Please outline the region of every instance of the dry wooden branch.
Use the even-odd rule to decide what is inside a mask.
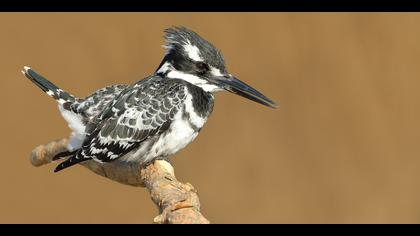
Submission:
[[[82,165],[97,174],[117,182],[128,185],[146,187],[151,194],[151,198],[158,208],[160,214],[154,218],[154,223],[163,223],[178,224],[180,223],[191,224],[195,223],[204,224],[210,223],[200,212],[200,205],[198,196],[196,191],[192,185],[188,183],[181,183],[176,179],[172,165],[164,160],[158,160],[144,167],[138,165],[119,162],[112,162],[103,164],[93,161],[81,162]],[[65,151],[68,143],[68,139],[61,139],[36,147],[32,152],[30,156],[31,163],[35,166],[40,166],[52,162],[52,159],[57,153]]]

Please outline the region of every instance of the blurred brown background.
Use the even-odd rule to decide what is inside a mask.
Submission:
[[[175,25],[184,25],[196,31],[223,51],[230,72],[261,91],[279,104],[279,109],[273,110],[228,93],[218,93],[213,115],[197,139],[173,158],[177,176],[182,181],[189,181],[198,189],[203,213],[214,223],[420,223],[420,92],[420,14],[374,13],[335,14],[329,13],[63,13],[0,13],[1,124],[0,207],[0,223],[150,223],[157,212],[146,190],[121,185],[96,175],[79,165],[54,175],[52,164],[38,168],[32,167],[27,156],[35,146],[69,135],[69,129],[59,114],[55,102],[20,74],[23,65],[29,65],[65,90],[79,96],[85,96],[96,89],[115,83],[132,83],[152,73],[162,59],[163,29]]]

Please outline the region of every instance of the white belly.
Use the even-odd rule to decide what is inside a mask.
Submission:
[[[191,120],[190,121],[182,118],[182,111],[180,111],[175,117],[170,126],[167,132],[163,133],[158,137],[147,140],[143,142],[139,148],[127,154],[118,160],[132,162],[141,162],[143,163],[159,157],[166,157],[174,154],[186,146],[195,139],[199,132],[193,129],[190,124]],[[194,125],[198,126],[199,129],[203,126],[207,119],[203,119],[199,124],[195,123]]]
[[[150,152],[150,156],[148,156],[146,161],[153,157],[168,156],[174,154],[186,146],[195,139],[198,134],[195,130],[194,131],[186,120],[178,120],[173,122],[170,129],[171,131],[166,134],[167,135],[162,135],[152,147]]]

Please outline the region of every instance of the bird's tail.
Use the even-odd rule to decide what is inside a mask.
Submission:
[[[54,172],[57,172],[69,167],[70,167],[81,162],[89,160],[90,158],[81,157],[80,155],[81,149],[79,149],[73,152],[68,152],[73,154],[66,160],[62,162],[55,168]],[[56,156],[55,158],[56,160],[60,157]]]
[[[24,66],[24,70],[21,71],[25,76],[40,88],[48,95],[56,100],[59,104],[63,105],[64,103],[71,102],[71,103],[75,101],[76,99],[74,96],[64,91],[33,70],[30,67]]]

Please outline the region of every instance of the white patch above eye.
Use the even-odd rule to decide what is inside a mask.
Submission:
[[[193,45],[188,41],[183,47],[184,47],[184,49],[187,53],[190,58],[195,61],[203,61],[203,58],[201,58],[199,48]]]

